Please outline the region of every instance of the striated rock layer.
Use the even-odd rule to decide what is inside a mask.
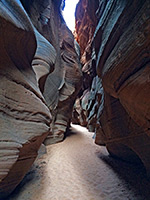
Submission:
[[[77,8],[76,13],[82,14],[85,7],[89,15],[93,15],[94,11],[97,18],[96,29],[91,39],[91,35],[89,32],[85,40],[92,40],[90,48],[91,49],[90,58],[86,60],[86,65],[88,65],[88,60],[92,59],[91,70],[97,72],[92,80],[92,84],[88,88],[89,96],[86,101],[86,125],[96,132],[96,143],[102,145],[106,145],[109,152],[113,155],[129,161],[139,161],[138,157],[140,158],[149,173],[150,167],[150,158],[149,154],[150,148],[150,87],[149,80],[150,73],[149,69],[150,55],[150,4],[149,0],[131,1],[106,1],[108,0],[99,1],[99,5],[97,5],[97,11],[91,7],[88,7],[91,1],[81,0]],[[87,27],[83,25],[84,17],[81,21],[82,26],[79,31],[78,24],[78,16],[77,19],[77,35],[78,41],[82,40],[82,31]],[[85,48],[81,41],[81,52],[86,52]],[[85,104],[81,105],[81,110],[84,110]]]
[[[28,1],[22,0],[4,0],[0,2],[0,43],[1,47],[0,52],[1,57],[0,62],[0,113],[0,199],[3,199],[10,194],[19,183],[27,172],[36,158],[38,150],[42,142],[49,143],[57,142],[62,140],[65,132],[70,123],[73,105],[77,94],[81,86],[81,80],[82,74],[80,69],[79,54],[79,47],[75,41],[71,32],[67,27],[63,19],[60,11],[61,1],[39,0],[36,1],[32,0]]]
[[[90,88],[92,84],[92,80],[96,75],[94,64],[95,66],[95,59],[94,61],[95,54],[92,54],[92,40],[95,29],[96,28],[97,20],[95,13],[97,9],[98,3],[97,1],[91,1],[86,0],[82,1],[78,1],[80,2],[77,4],[75,16],[76,18],[76,24],[75,37],[81,48],[80,47],[81,53],[81,57],[80,61],[81,61],[83,77],[83,82],[82,87],[80,91],[79,97],[76,101],[73,115],[73,119],[75,123],[79,123],[83,126],[87,126],[88,122],[87,117],[87,113],[88,99],[90,95]]]
[[[38,78],[39,86],[49,108],[52,114],[52,119],[51,130],[44,144],[49,144],[61,141],[64,137],[64,133],[69,125],[71,120],[73,105],[79,90],[81,86],[81,79],[82,75],[80,67],[79,54],[79,48],[77,44],[74,39],[72,32],[68,28],[65,23],[60,10],[61,4],[61,0],[57,1],[48,0],[44,0],[32,1],[29,7],[28,4],[25,0],[22,0],[23,4],[25,7],[33,23],[36,28],[52,45],[56,51],[56,58],[55,63],[52,62],[54,58],[50,57],[50,61],[51,69],[52,71],[54,67],[54,72],[44,75],[47,70],[46,64],[43,72],[42,72],[39,65],[37,66],[36,64],[38,57],[33,62],[34,68],[37,75],[41,77]],[[50,52],[50,55],[54,55],[54,53]],[[45,52],[42,53],[45,54]]]
[[[0,103],[0,176],[0,199],[2,199],[12,192],[12,191],[22,179],[34,161],[37,155],[37,152],[41,144],[48,134],[51,117],[49,110],[39,89],[34,72],[31,65],[37,46],[36,41],[36,37],[33,26],[29,18],[25,12],[20,2],[19,1],[0,1],[0,22],[1,26],[0,33],[0,47],[1,45],[0,53],[1,57],[0,62]]]

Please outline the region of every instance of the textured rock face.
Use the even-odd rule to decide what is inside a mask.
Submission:
[[[17,1],[7,1],[0,1],[0,22],[1,26],[0,33],[0,43],[1,47],[0,52],[1,57],[0,62],[0,103],[0,128],[1,126],[0,135],[0,199],[2,199],[10,193],[18,184],[22,179],[34,161],[37,155],[37,152],[41,144],[46,137],[49,131],[49,126],[51,118],[49,110],[41,93],[38,87],[35,74],[32,69],[31,63],[36,50],[36,39],[32,24],[29,18],[25,12],[21,4]]]
[[[87,126],[92,126],[92,130],[95,129],[96,133],[96,144],[105,144],[111,154],[122,158],[126,160],[133,160],[134,157],[136,161],[138,161],[137,154],[144,164],[149,173],[150,167],[150,159],[149,155],[150,145],[150,131],[149,133],[150,125],[149,121],[150,115],[150,99],[149,95],[150,91],[149,83],[150,81],[149,77],[150,73],[149,69],[150,53],[150,14],[149,10],[150,6],[150,1],[141,1],[109,1],[103,0],[105,1],[100,1],[95,14],[98,20],[95,32],[92,37],[91,54],[92,62],[97,64],[91,66],[93,71],[96,65],[97,76],[92,81],[92,85],[89,89],[91,94],[86,108],[87,122]],[[77,13],[83,9],[83,5],[81,8],[77,8]],[[78,40],[80,40],[80,32],[77,36]],[[81,1],[79,5],[82,5],[85,1]],[[90,9],[88,14],[93,13]],[[90,32],[86,38],[89,39]],[[85,47],[83,45],[83,51],[85,51]],[[96,78],[98,82],[95,84]]]
[[[76,26],[75,37],[81,48],[81,59],[83,77],[83,81],[82,88],[80,92],[80,98],[76,100],[75,108],[74,111],[74,115],[73,117],[75,122],[78,123],[78,122],[83,126],[87,126],[88,122],[87,117],[87,113],[88,99],[90,92],[90,86],[91,88],[93,78],[96,76],[95,67],[95,59],[94,61],[95,54],[92,54],[92,40],[95,29],[96,28],[97,20],[95,13],[97,9],[98,3],[97,1],[91,1],[86,0],[82,1],[79,1],[76,8],[76,15],[75,13],[76,19]]]
[[[52,119],[51,130],[47,139],[44,144],[54,143],[63,140],[66,129],[69,126],[72,114],[73,105],[77,94],[81,86],[81,81],[82,73],[81,73],[79,57],[77,44],[75,42],[73,35],[66,25],[62,17],[60,10],[61,1],[44,1],[39,0],[37,1],[33,1],[31,5],[27,10],[30,17],[34,25],[39,32],[52,44],[56,51],[56,59],[53,67],[52,64],[53,59],[50,60],[51,69],[54,68],[54,71],[51,73],[43,76],[41,71],[37,72],[41,77],[39,81],[39,85],[48,106],[52,114]],[[26,2],[27,1],[23,1],[25,7],[27,7]],[[39,70],[39,66],[36,66],[36,70]]]
[[[72,34],[65,24],[60,12],[61,1],[27,1],[23,0],[19,1],[4,0],[0,2],[0,43],[1,47],[0,52],[1,57],[0,62],[0,113],[0,199],[4,199],[4,197],[10,194],[19,183],[31,166],[35,159],[39,148],[42,142],[49,136],[48,143],[52,143],[57,142],[63,139],[65,130],[69,125],[71,119],[72,109],[77,93],[81,85],[81,74],[79,58],[79,48],[75,42]]]

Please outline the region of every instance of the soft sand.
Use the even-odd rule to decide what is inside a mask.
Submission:
[[[126,163],[122,161],[111,158],[106,151],[105,147],[101,147],[94,144],[94,140],[92,139],[93,133],[89,133],[86,129],[76,125],[73,125],[73,133],[66,138],[64,142],[52,145],[47,147],[47,154],[44,155],[38,158],[30,171],[16,190],[8,200],[129,200],[150,200],[150,182],[146,179],[143,168],[139,166],[135,167],[134,165]]]

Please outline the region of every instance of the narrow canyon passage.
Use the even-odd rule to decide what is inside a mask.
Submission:
[[[94,144],[94,140],[92,139],[93,133],[88,132],[86,129],[76,125],[72,125],[72,131],[63,142],[47,146],[47,154],[39,156],[30,171],[19,186],[8,200],[128,200],[139,200],[150,199],[150,192],[149,190],[150,184],[146,178],[143,169],[139,166],[135,167],[134,165],[126,163],[122,161],[111,158],[105,148]]]
[[[0,53],[0,162],[0,200],[57,200],[150,200],[150,0],[118,1],[99,0],[95,1],[89,0],[12,0],[1,0],[0,5],[0,44],[1,48]],[[79,125],[72,125],[69,134],[65,135],[71,122]],[[128,161],[136,163],[139,159],[145,166],[128,163]],[[121,159],[114,159],[107,152]],[[49,145],[46,150],[42,143]],[[96,136],[93,140],[93,131]],[[70,22],[74,24],[70,28]]]

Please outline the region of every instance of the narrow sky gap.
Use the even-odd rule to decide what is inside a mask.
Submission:
[[[63,15],[67,25],[72,32],[74,31],[75,27],[75,12],[76,4],[80,1],[78,0],[65,0],[65,6],[63,11]]]

